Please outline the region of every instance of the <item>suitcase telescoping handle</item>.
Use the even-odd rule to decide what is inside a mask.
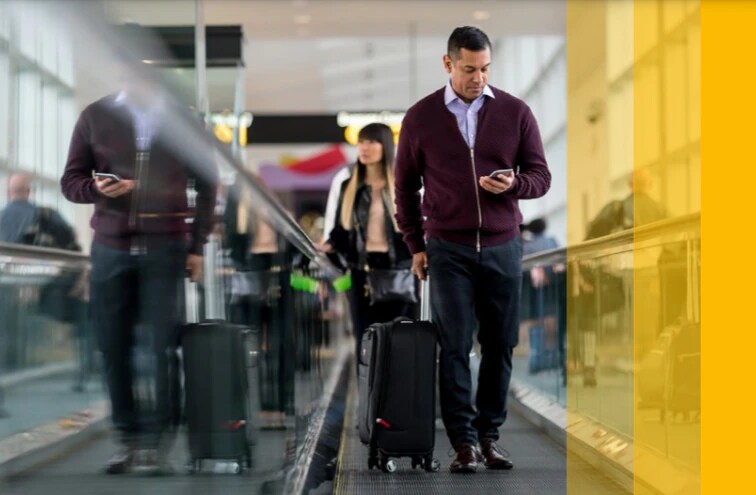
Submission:
[[[430,296],[430,279],[426,274],[426,280],[420,282],[421,286],[420,289],[421,293],[420,296],[421,300],[420,315],[420,319],[423,321],[431,321]]]
[[[185,306],[186,316],[185,314],[186,323],[192,324],[193,323],[199,323],[200,319],[199,314],[199,293],[197,283],[192,281],[189,274],[188,269],[184,280]]]
[[[203,258],[202,283],[204,291],[204,319],[224,320],[225,316],[225,308],[223,302],[223,278],[218,274],[219,240],[215,234],[209,236],[208,241],[204,247]],[[200,314],[200,294],[197,282],[191,282],[191,273],[187,269],[184,280],[186,319],[186,323],[199,323],[201,319]]]

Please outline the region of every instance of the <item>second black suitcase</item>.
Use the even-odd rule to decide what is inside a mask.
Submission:
[[[362,338],[358,367],[359,383],[359,426],[360,440],[370,448],[368,468],[379,467],[385,472],[395,472],[396,464],[390,459],[397,457],[411,457],[413,468],[421,467],[428,471],[438,471],[439,463],[433,456],[435,433],[435,390],[437,331],[432,323],[425,321],[415,321],[404,318],[398,318],[391,322],[371,325],[365,332]]]
[[[253,454],[252,448],[256,441],[257,429],[254,423],[259,413],[258,372],[257,366],[258,338],[257,332],[246,327],[219,321],[210,321],[185,326],[182,333],[182,347],[185,381],[185,410],[188,429],[188,440],[191,460],[189,467],[191,473],[201,470],[203,459],[221,459],[235,461],[234,471],[238,473],[252,466]]]

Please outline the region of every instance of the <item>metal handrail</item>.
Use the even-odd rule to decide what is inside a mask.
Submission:
[[[571,246],[551,249],[525,256],[522,263],[524,270],[537,266],[542,266],[565,262],[568,256],[571,258],[637,242],[644,241],[673,233],[688,232],[692,229],[700,229],[700,213],[695,213],[663,220],[582,242]]]
[[[81,262],[88,262],[90,258],[87,254],[81,252],[52,248],[33,246],[23,244],[19,244],[0,242],[0,256],[7,256],[38,259],[53,261],[59,261],[66,262],[70,261]]]
[[[336,278],[342,274],[329,259],[315,247],[315,245],[291,215],[281,204],[278,200],[259,179],[249,172],[244,166],[232,153],[231,149],[216,140],[206,131],[202,138],[205,143],[210,143],[224,161],[226,165],[235,171],[244,188],[240,188],[249,191],[258,204],[265,205],[267,215],[277,232],[284,236],[294,247],[311,260],[330,278]]]

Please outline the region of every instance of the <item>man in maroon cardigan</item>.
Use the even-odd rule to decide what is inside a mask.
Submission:
[[[395,169],[397,222],[413,255],[413,271],[423,280],[427,269],[430,276],[432,317],[438,328],[441,346],[440,383],[442,414],[447,433],[457,454],[449,469],[453,472],[476,472],[479,461],[491,469],[510,469],[514,466],[505,451],[498,446],[499,429],[506,417],[506,402],[512,367],[512,350],[517,344],[522,248],[518,233],[522,219],[517,200],[542,197],[550,187],[550,177],[536,120],[525,102],[487,84],[491,58],[491,44],[485,33],[475,27],[461,27],[452,32],[443,64],[450,78],[446,86],[424,98],[409,109],[402,124]],[[477,397],[472,399],[469,357],[476,327],[482,352]],[[421,211],[419,190],[424,188]]]
[[[201,276],[203,246],[211,229],[218,170],[212,160],[210,145],[191,114],[171,107],[159,95],[158,89],[131,82],[120,93],[97,100],[83,110],[75,126],[61,183],[64,196],[75,203],[94,203],[94,214],[91,220],[94,236],[91,251],[91,314],[105,365],[105,374],[112,406],[112,420],[123,447],[106,463],[106,472],[116,474],[129,471],[136,463],[160,471],[170,470],[166,455],[179,414],[179,387],[176,352],[180,324],[178,287],[186,271],[194,281]],[[132,353],[137,341],[148,349],[135,367]],[[197,192],[194,211],[188,206],[186,190],[191,184]],[[193,135],[179,136],[182,125],[185,130],[194,127]],[[114,174],[117,178],[99,178],[96,173]],[[145,383],[149,391],[143,394]]]

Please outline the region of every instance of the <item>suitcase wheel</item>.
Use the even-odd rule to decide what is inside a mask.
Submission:
[[[380,462],[380,466],[381,470],[385,473],[393,473],[397,470],[397,466],[395,461],[394,460],[386,459],[382,459]]]
[[[413,470],[417,468],[418,467],[423,467],[423,459],[419,457],[412,457],[411,460],[411,466]]]
[[[370,456],[368,459],[368,469],[371,470],[378,467],[379,465],[377,458],[374,456]]]
[[[438,472],[440,469],[440,464],[439,460],[432,457],[433,456],[428,456],[423,459],[423,466],[426,472]]]
[[[197,459],[193,458],[188,461],[186,465],[186,469],[189,474],[195,474],[200,472],[202,467],[202,463],[201,459]]]

